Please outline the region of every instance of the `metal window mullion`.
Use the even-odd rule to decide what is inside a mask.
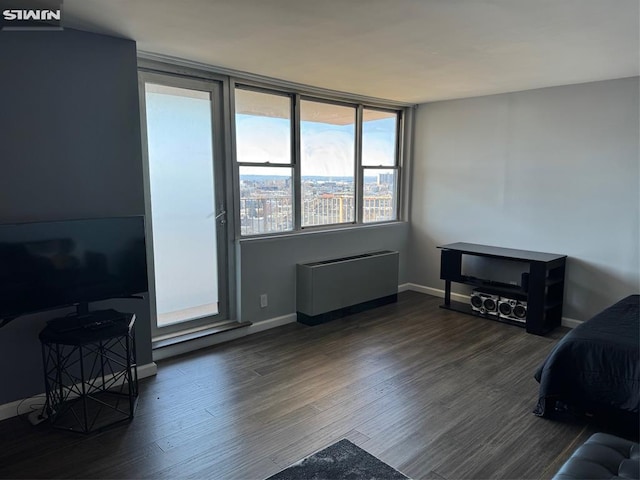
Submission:
[[[209,94],[211,126],[212,170],[214,194],[214,205],[216,244],[218,268],[218,317],[224,319],[228,318],[229,308],[231,301],[229,294],[229,272],[233,267],[229,260],[229,246],[233,237],[229,231],[229,227],[235,231],[236,220],[234,215],[228,212],[234,209],[233,198],[229,196],[225,185],[228,185],[228,181],[233,179],[233,175],[227,176],[228,169],[230,161],[227,150],[229,138],[227,138],[224,126],[225,110],[225,100],[223,87],[221,83],[209,82]],[[216,220],[222,215],[222,221]]]
[[[234,79],[230,79],[229,84],[229,101],[228,108],[229,112],[228,116],[229,126],[229,152],[231,167],[233,184],[235,188],[233,188],[233,202],[234,208],[233,212],[234,222],[234,237],[239,238],[241,234],[240,205],[241,205],[240,192],[240,183],[239,166],[237,160],[236,131],[236,124],[235,93],[237,86]]]
[[[397,165],[396,170],[396,180],[394,201],[395,203],[394,207],[395,213],[395,220],[400,220],[400,216],[401,212],[400,208],[402,203],[400,195],[401,193],[400,189],[403,183],[401,178],[402,174],[401,167]]]
[[[355,143],[354,149],[355,157],[355,189],[354,193],[355,197],[355,224],[362,224],[364,219],[364,172],[362,166],[362,151],[363,129],[363,105],[358,105],[356,109],[356,120]]]
[[[395,165],[390,165],[384,166],[386,165],[370,165],[372,166],[363,165],[362,168],[364,170],[397,170],[399,166]]]
[[[291,163],[282,163],[260,162],[237,162],[238,167],[258,167],[281,168],[287,168],[291,169],[295,166]]]
[[[405,183],[409,179],[402,179],[403,172],[405,149],[404,150],[405,134],[405,112],[397,112],[396,129],[396,138],[395,163],[397,168],[396,172],[396,195],[395,216],[396,220],[401,220],[403,212],[401,211],[404,204],[402,195],[404,195]]]
[[[301,135],[300,94],[294,94],[292,100],[293,100],[292,111],[292,147],[293,179],[292,186],[294,197],[294,220],[293,231],[302,231],[302,211],[301,164]]]
[[[400,164],[400,155],[402,152],[402,147],[401,143],[403,126],[403,117],[400,112],[396,112],[396,128],[395,137],[394,160],[394,164],[398,167]]]
[[[234,187],[237,183],[237,170],[234,164],[235,156],[235,91],[230,78],[224,78],[219,85],[219,100],[221,104],[218,111],[219,117],[218,133],[214,128],[214,134],[218,134],[222,140],[221,153],[224,170],[221,178],[227,219],[223,240],[227,246],[225,263],[226,273],[224,292],[226,299],[226,304],[223,308],[219,303],[219,311],[223,311],[224,318],[237,318],[237,313],[235,300],[237,296],[236,285],[236,273],[235,269],[236,249],[235,241],[237,231],[240,227],[239,223],[239,195],[235,192],[239,189]]]

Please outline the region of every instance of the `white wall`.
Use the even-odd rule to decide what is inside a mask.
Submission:
[[[442,289],[445,283],[439,279],[439,252],[437,245],[460,241],[563,254],[569,255],[566,278],[564,317],[585,320],[621,297],[640,291],[639,86],[638,77],[419,105],[416,118],[408,279],[412,283]]]

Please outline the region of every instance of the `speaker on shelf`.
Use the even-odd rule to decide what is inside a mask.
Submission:
[[[513,308],[516,304],[516,300],[501,297],[498,302],[498,309],[500,317],[509,317],[513,312]]]
[[[501,297],[498,301],[498,313],[501,318],[517,321],[522,323],[526,323],[527,311],[527,303],[528,302],[509,298]]]
[[[470,297],[470,301],[472,310],[483,314],[498,315],[498,306],[499,296],[483,292],[476,289],[471,293]]]

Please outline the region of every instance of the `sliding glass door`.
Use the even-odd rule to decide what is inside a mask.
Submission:
[[[142,72],[141,76],[144,111],[143,135],[146,139],[147,217],[153,284],[152,294],[155,298],[155,315],[154,336],[194,331],[226,319],[226,253],[225,249],[226,215],[222,177],[223,168],[221,127],[218,123],[222,113],[220,87],[217,83],[185,79]]]

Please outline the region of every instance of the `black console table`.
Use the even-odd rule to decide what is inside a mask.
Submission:
[[[138,384],[135,341],[135,315],[111,310],[101,310],[77,316],[64,317],[50,321],[40,335],[46,392],[47,397],[45,411],[52,425],[57,428],[86,433],[133,419],[138,393]]]
[[[445,280],[445,294],[443,308],[469,314],[482,316],[491,319],[525,327],[528,333],[543,335],[560,325],[562,317],[566,255],[561,255],[465,243],[454,243],[441,246],[441,279]],[[529,272],[524,272],[523,281],[519,286],[462,275],[462,255],[468,255],[526,263],[529,265]],[[496,314],[484,314],[476,310],[469,304],[451,301],[451,282],[473,286],[479,291],[500,299],[509,299],[515,303],[520,302],[526,307],[526,318],[515,320]]]

